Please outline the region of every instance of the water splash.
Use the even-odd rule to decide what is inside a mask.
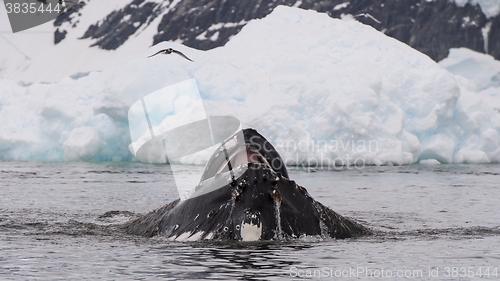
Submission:
[[[274,195],[276,191],[279,193],[278,189],[277,191],[276,189],[273,193],[274,202],[275,214],[277,226],[274,239],[281,240],[283,239],[283,236],[281,224],[281,215],[280,211],[281,207],[281,197],[277,198]]]

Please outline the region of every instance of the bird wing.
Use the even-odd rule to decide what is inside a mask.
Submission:
[[[362,16],[366,18],[370,18],[371,19],[377,23],[379,24],[382,23],[371,15],[372,14],[366,13],[362,13],[354,16],[352,17],[358,17]]]
[[[148,58],[152,57],[163,52],[165,50],[161,50],[156,53],[152,55],[148,56]]]
[[[181,52],[176,50],[172,50],[172,52],[177,54],[192,62],[194,62],[186,56]]]
[[[370,18],[379,24],[381,24],[381,22],[375,18],[370,14],[366,13],[366,16]]]
[[[81,5],[83,4],[78,1],[77,2],[68,0],[59,0],[59,4],[61,4],[62,6],[63,2],[65,2],[72,3],[76,5]]]

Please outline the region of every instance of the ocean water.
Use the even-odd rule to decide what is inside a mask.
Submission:
[[[120,224],[174,200],[177,195],[172,177],[163,165],[131,163],[0,161],[0,280],[189,280],[210,279],[233,280],[299,280],[303,279],[384,280],[498,280],[500,263],[500,165],[412,165],[397,167],[371,167],[330,170],[290,169],[290,178],[306,188],[314,198],[341,214],[355,219],[365,224],[373,230],[373,235],[360,238],[340,240],[310,238],[285,242],[170,242],[160,238],[145,238],[123,234],[119,229]],[[187,165],[182,177],[190,178],[192,172],[203,168]]]

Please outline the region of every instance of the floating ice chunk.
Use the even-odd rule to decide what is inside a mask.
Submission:
[[[495,60],[491,55],[476,52],[466,48],[451,48],[448,57],[439,62],[440,65],[455,75],[458,82],[467,90],[473,92],[478,92],[474,95],[481,97],[484,101],[498,110],[500,110],[500,61]]]
[[[438,160],[434,159],[424,159],[426,160],[422,160],[418,163],[420,164],[425,165],[439,165],[441,164]]]
[[[62,145],[64,152],[64,156],[63,156],[66,161],[75,161],[82,160],[87,161],[92,159],[98,156],[100,151],[106,148],[107,144],[100,139],[99,132],[95,128],[91,127],[80,127],[72,130],[68,138]]]
[[[459,163],[468,163],[475,164],[484,163],[488,163],[490,162],[485,152],[477,150],[470,150],[466,148],[463,148],[458,151],[457,152],[454,157],[454,162]]]
[[[491,55],[481,53],[465,48],[451,48],[448,57],[439,62],[440,65],[445,68],[453,74],[469,79],[474,85],[478,91],[491,87],[500,87],[500,61],[495,60]]]
[[[422,152],[419,158],[420,160],[431,159],[435,159],[441,163],[453,163],[453,154],[455,147],[455,142],[450,136],[443,134],[434,134],[427,138],[422,142]]]
[[[482,133],[482,138],[480,146],[481,150],[487,152],[491,152],[496,150],[499,148],[500,136],[497,130],[492,129],[488,129]]]

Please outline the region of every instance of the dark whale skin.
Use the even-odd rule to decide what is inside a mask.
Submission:
[[[160,236],[176,240],[285,240],[311,236],[340,239],[370,234],[370,230],[357,222],[342,216],[313,199],[305,189],[289,179],[285,166],[272,168],[264,163],[246,163],[231,171],[217,173],[212,177],[202,176],[203,181],[197,186],[196,192],[206,190],[215,184],[223,187],[182,201],[176,200],[125,225],[126,233],[149,237]],[[264,144],[277,154],[263,153],[264,157],[280,157],[271,145],[256,130],[247,129],[243,131],[246,145]],[[208,164],[204,172],[213,173],[213,166]],[[217,156],[215,152],[208,163],[215,162]],[[244,141],[239,139],[240,145]]]

